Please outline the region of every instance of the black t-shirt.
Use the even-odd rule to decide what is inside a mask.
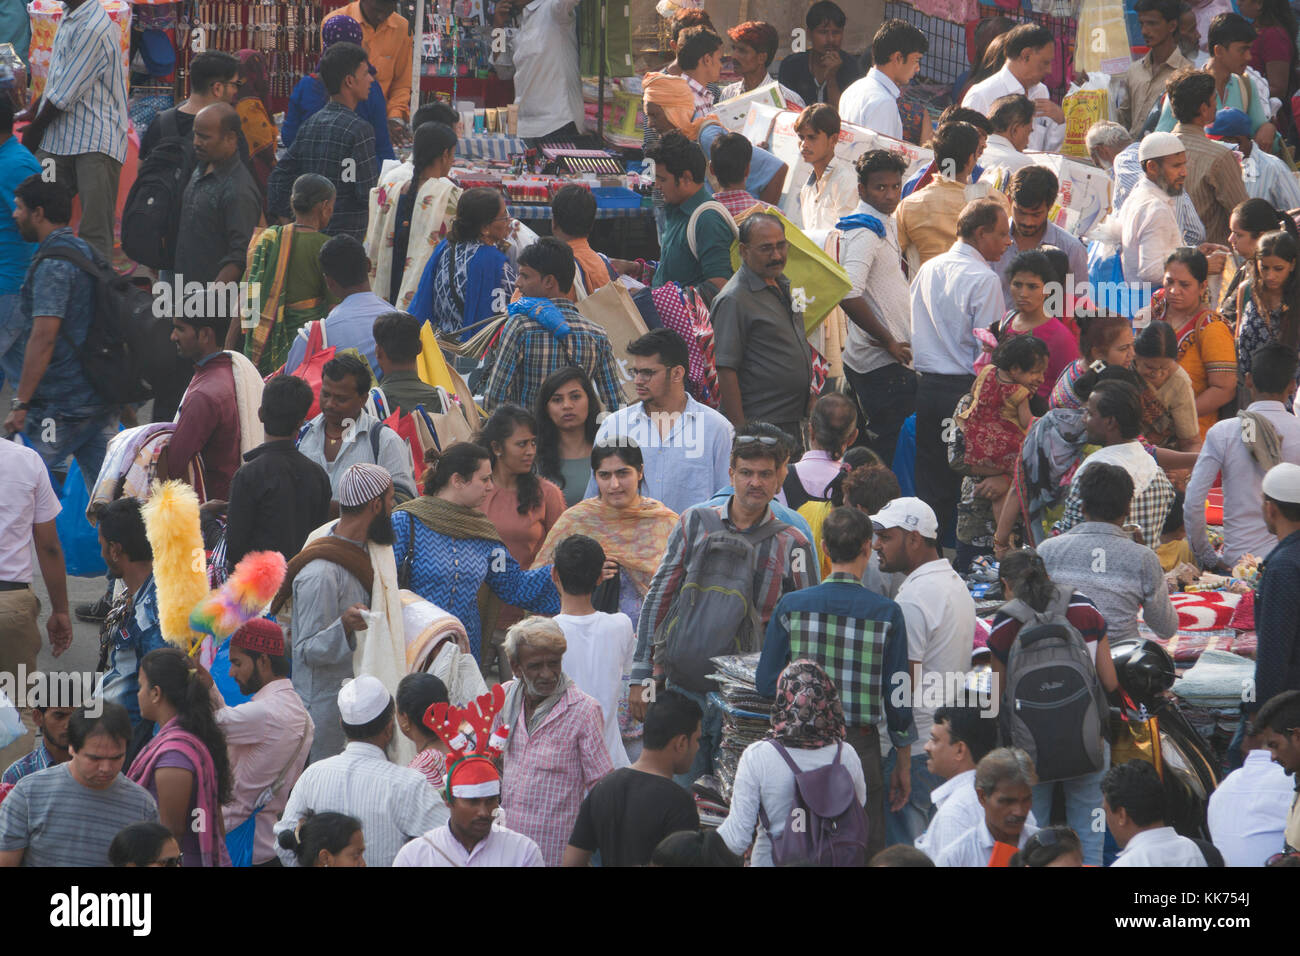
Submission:
[[[698,829],[698,814],[691,794],[671,779],[628,768],[614,771],[596,784],[581,805],[570,843],[581,850],[600,853],[602,866],[642,866],[648,864],[655,848],[667,836],[674,832]]]

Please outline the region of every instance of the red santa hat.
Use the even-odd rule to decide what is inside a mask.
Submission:
[[[466,798],[473,799],[500,795],[501,785],[500,773],[490,759],[472,754],[455,763],[448,775],[448,793],[450,797]]]

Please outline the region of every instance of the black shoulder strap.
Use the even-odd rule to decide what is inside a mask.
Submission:
[[[379,422],[375,427],[371,429],[369,435],[372,452],[372,457],[377,465],[378,463],[379,450],[382,431],[388,427],[383,422]]]
[[[64,245],[60,245],[40,251],[33,259],[32,264],[33,269],[38,262],[42,260],[56,258],[68,261],[88,275],[97,282],[103,278],[101,269],[94,261],[88,258],[74,248]],[[67,322],[60,321],[59,334],[74,350],[78,348],[67,331]]]
[[[176,114],[178,108],[174,107],[159,113],[158,118],[160,125],[160,134],[161,138],[180,137],[181,135]]]

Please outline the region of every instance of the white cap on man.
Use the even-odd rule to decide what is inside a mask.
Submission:
[[[924,538],[931,539],[936,538],[938,533],[938,523],[934,512],[930,506],[917,497],[901,497],[892,500],[878,513],[870,517],[874,527],[878,531],[896,528],[920,533]]]
[[[1300,465],[1284,462],[1272,467],[1263,478],[1262,488],[1263,494],[1277,502],[1293,504],[1300,504]]]
[[[392,699],[384,684],[377,678],[371,675],[364,675],[344,682],[337,696],[337,701],[340,715],[344,723],[356,727],[365,725],[382,715]]]
[[[1186,147],[1175,134],[1168,132],[1154,132],[1146,135],[1140,142],[1138,156],[1140,163],[1181,153],[1186,151]]]

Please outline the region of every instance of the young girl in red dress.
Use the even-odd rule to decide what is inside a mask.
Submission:
[[[1029,402],[1044,380],[1049,360],[1048,344],[1034,335],[1015,335],[1004,339],[993,352],[991,362],[980,371],[971,390],[972,402],[957,417],[965,438],[965,463],[974,473],[986,475],[999,474],[1007,476],[1009,489],[1024,438],[1032,419]],[[1000,517],[1008,494],[1004,493],[991,501],[995,520]]]

